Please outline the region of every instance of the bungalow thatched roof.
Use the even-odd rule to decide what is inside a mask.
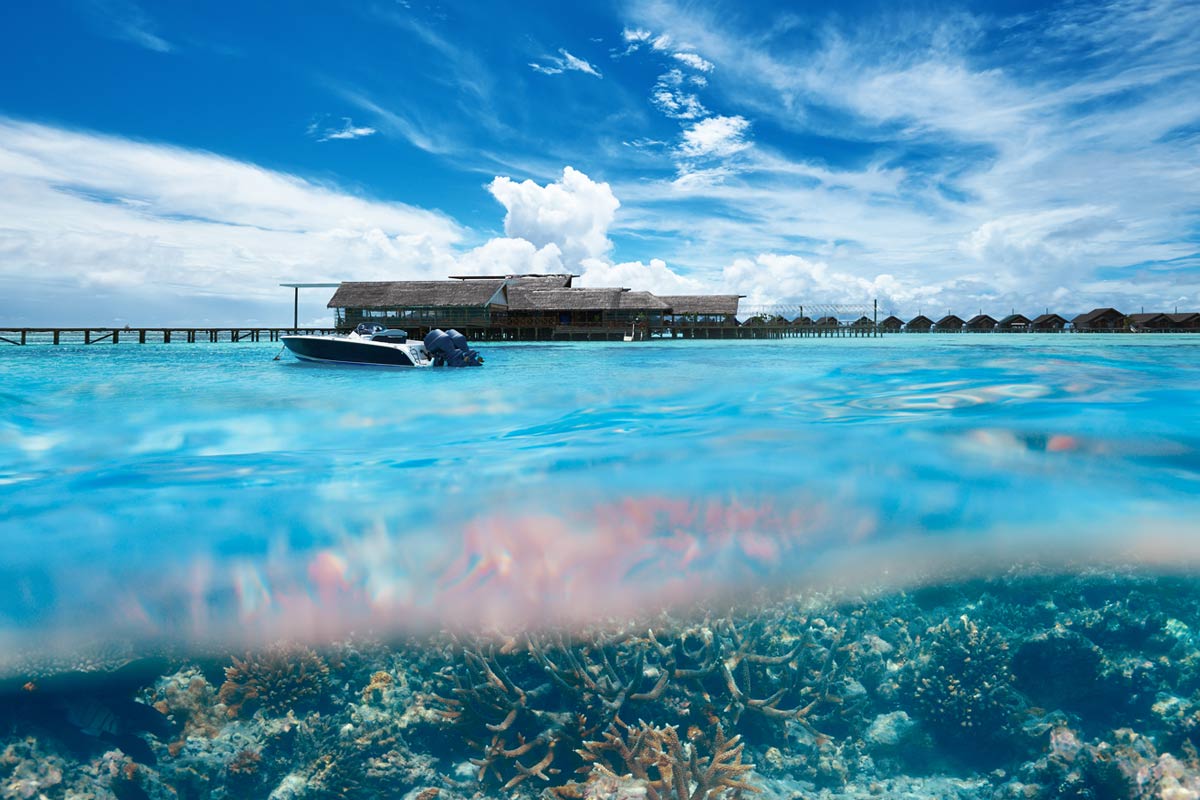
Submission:
[[[488,275],[459,275],[449,276],[453,280],[492,280],[507,279],[510,285],[537,286],[541,288],[563,288],[570,287],[573,278],[578,276],[568,273],[527,273],[525,274]]]
[[[1017,325],[1022,325],[1026,326],[1030,324],[1030,319],[1022,314],[1013,313],[1001,319],[997,324],[1001,327],[1011,327]]]
[[[1113,308],[1098,308],[1084,314],[1079,315],[1072,320],[1074,327],[1087,327],[1097,321],[1108,317],[1115,318],[1119,317],[1123,319],[1125,315]]]
[[[911,327],[929,327],[933,325],[933,321],[925,315],[918,315],[908,321],[907,325]]]
[[[953,314],[949,314],[940,319],[936,323],[939,328],[948,328],[961,329],[965,323],[961,318]]]
[[[675,315],[693,314],[698,315],[737,315],[740,295],[695,295],[667,296],[657,296],[670,307]]]
[[[482,280],[344,282],[340,285],[326,306],[330,308],[393,309],[400,308],[473,307],[483,308],[492,305],[504,306],[508,302],[503,279]]]
[[[1060,315],[1053,313],[1045,313],[1035,318],[1031,324],[1034,326],[1059,325],[1060,326],[1066,324],[1067,320]]]
[[[879,323],[880,328],[899,328],[903,326],[904,322],[898,317],[894,315],[890,315]]]
[[[997,322],[994,318],[989,315],[980,313],[973,317],[965,323],[968,328],[993,328]]]

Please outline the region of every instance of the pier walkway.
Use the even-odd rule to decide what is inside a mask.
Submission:
[[[44,328],[0,327],[0,342],[16,345],[36,343],[90,345],[104,343],[117,344],[123,341],[140,343],[205,342],[279,341],[281,336],[291,334],[332,334],[338,331],[334,328],[194,327],[159,327],[117,328],[109,327],[56,327]]]

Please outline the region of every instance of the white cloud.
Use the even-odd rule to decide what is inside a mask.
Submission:
[[[702,293],[713,290],[707,283],[681,275],[673,271],[661,259],[651,259],[648,265],[640,261],[615,264],[590,257],[582,262],[582,273],[575,285],[589,287],[622,287],[668,295]]]
[[[562,255],[562,263],[569,269],[575,269],[585,258],[603,258],[613,245],[606,235],[620,204],[607,183],[595,183],[587,175],[567,166],[558,181],[542,186],[530,180],[518,183],[506,177],[496,177],[487,188],[506,209],[504,228],[507,236],[527,240],[539,249],[551,243],[557,245]]]
[[[499,275],[532,273],[537,274],[561,273],[567,271],[563,264],[561,251],[556,243],[550,242],[539,248],[526,239],[516,238],[493,238],[485,244],[466,253],[458,259],[457,269],[464,274],[482,274]]]
[[[907,287],[889,274],[880,274],[869,280],[856,275],[831,269],[828,264],[795,255],[764,253],[753,259],[739,258],[722,270],[723,283],[731,290],[746,296],[744,303],[748,306],[806,302],[868,305],[875,299],[879,299],[884,307],[897,304],[908,305],[918,302],[933,302],[940,295],[940,287]]]
[[[559,56],[546,56],[542,58],[546,63],[532,62],[528,65],[535,71],[547,75],[556,75],[568,71],[579,71],[602,79],[601,73],[594,66],[584,59],[575,56],[565,49],[559,48]]]
[[[628,43],[641,43],[649,41],[652,35],[650,31],[644,29],[634,28],[625,28],[622,33],[624,41]]]
[[[348,140],[366,137],[377,133],[377,129],[366,126],[355,126],[351,118],[343,117],[343,125],[339,128],[326,127],[322,131],[317,123],[310,124],[308,131],[311,135],[316,136],[318,142],[324,142],[332,140]]]
[[[740,116],[715,116],[697,122],[683,131],[683,140],[678,152],[685,158],[725,158],[748,148],[750,144],[744,138],[750,127],[748,120]]]
[[[204,319],[226,324],[238,321],[226,315],[261,318],[283,306],[279,281],[443,277],[454,268],[454,248],[465,232],[446,216],[397,203],[364,199],[290,175],[207,153],[0,119],[0,317],[16,321],[37,309],[60,316],[47,321],[61,324],[64,317],[98,323],[115,316],[151,323],[183,324]],[[314,306],[310,311],[327,320],[327,313]]]
[[[662,113],[671,118],[685,120],[696,119],[707,115],[708,111],[695,93],[684,89],[685,77],[680,69],[671,69],[659,76],[651,94],[652,102]]]
[[[703,72],[713,71],[714,65],[697,54],[688,52],[677,52],[673,54],[673,58],[698,71]]]

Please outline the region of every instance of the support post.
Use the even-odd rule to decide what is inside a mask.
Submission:
[[[85,345],[91,345],[91,337],[90,330],[86,329],[84,330],[85,337]]]
[[[22,329],[20,333],[20,344],[23,346],[27,344],[27,334],[26,330]]]
[[[60,342],[60,330],[53,330],[53,344],[57,346]]]
[[[298,328],[298,297],[299,287],[294,287],[294,312],[293,329]]]
[[[112,333],[112,342],[114,345],[119,343],[119,331],[115,328]]]
[[[139,344],[145,344],[146,340],[146,329],[139,329]]]

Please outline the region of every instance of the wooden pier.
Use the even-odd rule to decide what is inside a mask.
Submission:
[[[196,343],[279,341],[281,336],[292,334],[332,334],[338,331],[334,328],[302,328],[224,327],[172,327],[115,328],[111,327],[0,327],[0,342],[21,346],[33,343],[94,345],[103,343],[116,344],[135,341],[140,344],[181,342]]]

